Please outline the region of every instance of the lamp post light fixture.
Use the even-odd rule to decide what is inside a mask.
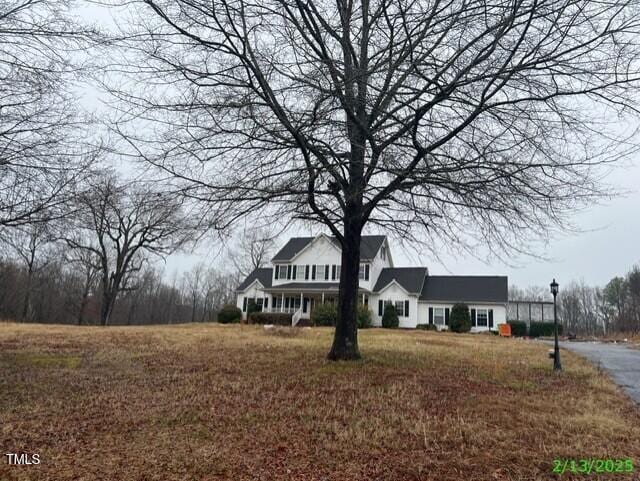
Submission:
[[[553,371],[561,371],[562,369],[560,358],[558,335],[557,311],[556,308],[556,299],[558,292],[559,285],[554,278],[550,286],[551,292],[553,296],[554,314],[554,362]]]

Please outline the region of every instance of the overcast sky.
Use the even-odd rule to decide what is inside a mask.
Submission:
[[[605,180],[615,188],[628,193],[576,214],[574,221],[578,231],[555,238],[549,245],[539,245],[536,253],[547,260],[524,256],[511,259],[506,263],[496,260],[484,262],[469,256],[457,256],[441,254],[442,263],[426,254],[417,257],[414,253],[405,252],[393,241],[391,246],[396,266],[426,265],[431,274],[479,275],[508,275],[510,284],[525,287],[529,285],[547,285],[554,276],[561,285],[572,280],[582,280],[591,285],[603,285],[616,275],[623,275],[635,264],[640,264],[640,158],[630,158],[628,165],[618,168]],[[219,245],[207,245],[199,248],[198,255],[176,255],[166,260],[165,272],[167,276],[186,271],[199,261],[215,264],[221,263]],[[92,6],[86,6],[78,12],[84,18],[109,27],[119,23],[118,19],[113,17],[113,10]],[[84,94],[83,102],[87,107],[99,109],[99,102],[95,92],[89,88]],[[318,228],[313,231],[298,231],[300,235],[312,235],[318,233]]]
[[[531,285],[547,286],[554,277],[561,285],[573,280],[586,282],[591,285],[604,285],[614,276],[625,274],[635,264],[640,264],[640,163],[636,160],[628,166],[621,167],[609,176],[608,183],[620,190],[628,191],[627,195],[618,197],[577,214],[573,220],[579,232],[564,234],[546,245],[538,245],[537,255],[547,260],[524,256],[511,259],[506,263],[496,260],[484,262],[470,256],[442,255],[442,263],[426,254],[418,257],[413,252],[405,252],[391,240],[392,252],[396,266],[426,265],[431,274],[476,275],[508,275],[510,285],[525,287]],[[166,270],[168,274],[184,271],[200,260],[210,263],[220,263],[217,245],[201,246],[199,255],[181,255],[173,256],[167,260]],[[314,235],[318,232],[317,228],[312,231],[298,231],[300,235]],[[280,243],[287,241],[285,236]]]

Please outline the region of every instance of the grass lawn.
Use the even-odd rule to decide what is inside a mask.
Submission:
[[[256,326],[197,325],[129,328],[67,327],[0,323],[0,446],[1,452],[40,453],[41,465],[14,467],[0,459],[0,480],[103,480],[114,481],[159,480],[166,481],[207,480],[534,480],[558,478],[550,473],[554,458],[634,458],[635,474],[614,474],[609,479],[636,480],[640,469],[640,412],[603,374],[573,354],[563,352],[564,374],[553,375],[545,344],[488,336],[374,329],[361,332],[360,339],[364,362],[335,364],[325,360],[333,331],[323,328],[267,332]],[[593,474],[578,476],[564,474],[560,479],[602,479]]]

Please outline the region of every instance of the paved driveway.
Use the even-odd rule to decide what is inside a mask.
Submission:
[[[636,402],[640,403],[640,350],[627,347],[626,345],[620,344],[588,342],[561,342],[560,346],[583,356],[608,371],[615,382],[621,386]]]

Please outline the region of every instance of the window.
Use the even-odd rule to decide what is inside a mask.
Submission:
[[[359,267],[359,279],[362,280],[368,281],[369,279],[369,265],[367,264],[360,264]]]
[[[256,298],[255,301],[256,307],[257,305],[257,309],[260,313],[263,309],[263,303],[264,299],[262,298]]]
[[[395,305],[396,311],[399,317],[404,317],[404,301],[395,301]]]
[[[299,308],[300,308],[301,302],[301,301],[300,297],[296,297],[292,299],[293,301],[293,305],[296,310]]]
[[[478,309],[476,312],[477,327],[487,327],[488,325],[488,310],[486,309]]]
[[[340,279],[341,267],[342,266],[338,265],[336,267],[336,279],[338,280]]]
[[[282,306],[282,297],[275,297],[274,300],[274,307],[278,309],[280,309]]]
[[[287,277],[287,265],[277,265],[277,270],[278,268],[277,274],[278,274],[277,278],[280,279],[286,279]]]
[[[445,323],[445,312],[444,308],[433,308],[433,312],[434,324],[439,325],[444,325]]]
[[[380,253],[380,256],[382,260],[386,260],[386,250],[385,246],[382,246]]]
[[[325,280],[325,265],[316,265],[316,280]]]
[[[295,280],[304,280],[305,278],[305,265],[297,265],[296,268],[296,275]]]

